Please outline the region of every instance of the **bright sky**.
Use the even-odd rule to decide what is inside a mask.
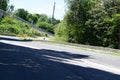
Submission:
[[[47,15],[50,17],[51,17],[53,12],[53,8],[54,2],[56,2],[56,6],[55,13],[54,17],[57,19],[58,19],[62,20],[64,16],[65,12],[65,7],[64,0],[10,0],[10,4],[13,4],[15,7],[15,9],[22,8],[23,8],[29,12],[32,13],[46,14]]]

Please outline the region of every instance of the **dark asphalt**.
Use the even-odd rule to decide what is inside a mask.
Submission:
[[[118,75],[107,72],[100,70],[87,67],[77,66],[65,63],[59,62],[59,58],[67,59],[71,59],[71,60],[76,58],[77,59],[89,58],[89,55],[84,55],[72,54],[67,52],[63,52],[46,49],[39,49],[41,50],[29,48],[25,47],[12,45],[3,43],[0,43],[0,80],[120,80],[120,75]],[[51,56],[51,57],[47,57],[47,56]],[[53,57],[57,57],[55,58],[51,58]],[[14,38],[13,42],[15,40]],[[62,56],[65,55],[67,56]],[[10,40],[12,40],[11,38]],[[19,39],[18,41],[20,41]]]

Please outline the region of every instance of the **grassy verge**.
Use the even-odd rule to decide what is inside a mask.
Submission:
[[[62,44],[58,43],[48,42],[42,41],[38,41],[43,44],[48,44],[52,45],[65,47],[70,48],[76,49],[79,50],[90,51],[96,53],[94,52],[98,53],[107,54],[115,56],[120,56],[120,53],[118,53],[107,51],[98,50],[92,49],[81,47],[80,47],[69,45]]]

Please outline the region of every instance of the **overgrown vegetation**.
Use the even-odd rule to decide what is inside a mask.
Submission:
[[[60,39],[64,41],[76,43],[80,43],[90,45],[100,46],[120,49],[120,0],[65,0],[66,2],[68,11],[67,11],[63,21],[61,22],[55,30],[55,34],[57,39]]]
[[[40,28],[42,28],[46,30],[47,32],[54,33],[54,26],[59,23],[60,23],[60,20],[55,19],[53,18],[49,18],[47,15],[43,14],[32,14],[28,12],[28,11],[23,9],[23,8],[19,9],[18,9],[13,12],[14,14],[15,15],[33,24]]]
[[[49,32],[54,33],[55,30],[55,34],[57,41],[65,41],[69,42],[76,43],[91,45],[107,47],[113,48],[120,49],[120,0],[65,0],[67,7],[67,11],[64,17],[63,22],[62,20],[60,24],[60,20],[53,19],[48,17],[44,14],[32,14],[30,13],[26,10],[22,9],[18,9],[14,11],[13,10],[14,6],[12,5],[8,5],[9,0],[2,0],[2,2],[0,1],[0,9],[7,10],[5,11],[10,11],[15,15],[39,27],[40,28],[42,28]],[[0,31],[15,33],[15,34],[22,35],[24,34],[29,36],[33,36],[33,33],[36,34],[30,27],[28,24],[22,23],[10,17],[7,16],[0,20]]]
[[[40,32],[39,34],[38,31],[36,31],[29,25],[25,23],[23,23],[17,20],[12,18],[13,17],[8,16],[4,16],[0,21],[0,33],[14,34],[20,36],[25,36],[23,37],[28,36],[32,37],[41,36]]]
[[[1,34],[2,32],[6,33],[10,33],[14,34],[13,33],[17,35],[26,36],[34,36],[39,35],[40,37],[40,33],[39,33],[32,28],[31,27],[31,26],[25,23],[23,23],[25,19],[25,21],[27,21],[32,24],[37,26],[39,28],[43,28],[44,30],[44,31],[54,34],[54,26],[60,22],[60,20],[55,20],[57,19],[47,17],[47,15],[43,14],[32,14],[30,13],[26,10],[22,8],[18,9],[14,11],[14,5],[9,5],[9,0],[0,0],[0,9],[5,10],[3,11],[7,11],[7,13],[9,13],[13,15],[15,15],[23,19],[23,22],[17,21],[18,20],[11,18],[13,17],[6,16],[2,18],[1,18],[0,23],[0,30]],[[1,17],[1,14],[0,16]]]

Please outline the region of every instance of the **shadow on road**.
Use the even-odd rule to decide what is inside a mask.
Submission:
[[[0,36],[0,40],[4,40],[15,41],[24,41],[22,42],[29,41],[33,41],[29,39],[19,40],[21,39],[16,39],[3,37]]]
[[[91,68],[84,67],[80,66],[70,65],[72,64],[63,63],[62,60],[65,61],[63,60],[69,59],[67,60],[76,59],[89,58],[89,55],[83,55],[73,54],[65,52],[62,52],[50,50],[40,49],[42,50],[33,49],[19,46],[11,45],[3,43],[0,43],[0,80],[120,80],[120,75],[118,75],[107,72],[104,71]]]

